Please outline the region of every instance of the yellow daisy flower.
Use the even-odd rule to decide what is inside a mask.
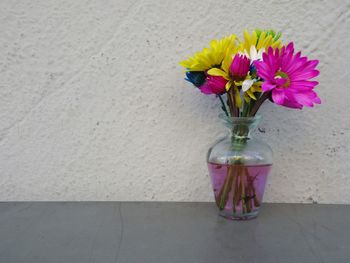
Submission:
[[[277,48],[281,47],[281,40],[279,40],[281,34],[276,34],[274,31],[270,30],[267,31],[255,30],[250,34],[246,29],[244,32],[244,40],[240,44],[239,52],[244,53],[253,61],[259,59],[261,59],[262,53],[268,49],[268,47]]]
[[[232,34],[232,35],[223,38],[219,40],[214,40],[210,43],[210,47],[205,48],[201,51],[194,54],[194,56],[190,57],[186,60],[180,62],[180,65],[186,68],[187,71],[205,71],[214,67],[220,67],[225,57],[232,57],[233,54],[237,53],[239,46],[237,42],[237,36]]]

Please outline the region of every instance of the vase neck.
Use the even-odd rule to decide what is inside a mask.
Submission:
[[[236,139],[238,140],[242,139],[246,139],[250,138],[251,134],[251,130],[252,128],[247,125],[241,124],[237,125],[234,125],[229,129],[232,139]]]
[[[259,123],[261,119],[261,116],[249,117],[229,117],[225,115],[220,115],[220,117],[224,122],[225,126],[230,130],[230,132],[232,140],[237,142],[241,141],[243,142],[250,138],[251,131],[254,130]]]

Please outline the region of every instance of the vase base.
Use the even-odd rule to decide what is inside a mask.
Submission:
[[[234,213],[227,211],[223,210],[219,212],[219,214],[220,216],[230,220],[241,221],[251,220],[257,217],[259,212],[258,210],[249,213],[239,214],[232,214]]]

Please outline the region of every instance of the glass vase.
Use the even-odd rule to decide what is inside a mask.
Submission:
[[[258,215],[261,206],[267,178],[272,166],[273,156],[271,148],[264,142],[251,136],[251,131],[257,126],[261,119],[261,116],[251,117],[228,117],[225,115],[220,115],[229,131],[228,135],[214,144],[209,150],[207,156],[208,167],[211,178],[216,203],[219,209],[219,214],[226,218],[236,220],[246,220],[254,218]]]

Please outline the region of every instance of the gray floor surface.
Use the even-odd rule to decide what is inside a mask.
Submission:
[[[246,263],[255,262],[308,262],[350,262],[350,206],[340,205],[264,204],[261,212],[258,218],[247,222],[230,221],[218,216],[214,203],[168,203],[136,202],[35,202],[13,203],[0,203],[0,263],[80,263],[111,263],[158,262],[162,263],[175,262],[205,262],[242,262]]]

